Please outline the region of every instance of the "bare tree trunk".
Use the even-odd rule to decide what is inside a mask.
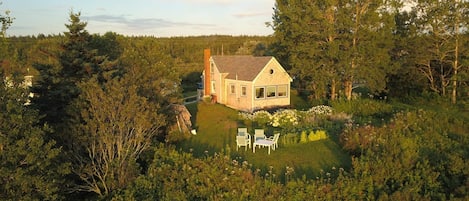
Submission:
[[[348,101],[352,99],[353,83],[353,75],[358,65],[357,64],[357,49],[359,37],[358,35],[359,29],[361,22],[361,16],[367,11],[368,7],[371,3],[371,1],[369,0],[368,1],[360,3],[356,2],[355,9],[354,30],[352,42],[352,50],[353,52],[351,64],[351,69],[349,73],[350,73],[346,79],[344,85],[345,91],[345,95]]]
[[[333,102],[336,98],[336,83],[335,79],[332,79],[331,84],[331,93],[330,91],[331,95],[331,99]]]
[[[353,89],[352,83],[354,83],[350,80],[346,80],[344,83],[344,87],[345,95],[347,100],[351,100],[352,98],[352,87]]]
[[[456,2],[456,8],[457,8],[455,12],[456,12],[455,27],[455,46],[454,55],[453,70],[452,89],[451,100],[452,104],[456,104],[457,98],[457,77],[459,66],[458,66],[459,46],[459,12],[458,8],[459,4],[459,0],[457,1]]]
[[[457,100],[457,80],[456,76],[457,78],[458,69],[454,69],[453,76],[454,76],[452,86],[453,86],[452,90],[451,99],[452,104],[456,104]],[[457,60],[456,60],[454,65],[457,65]]]
[[[445,82],[444,78],[445,79],[444,75],[442,75],[440,76],[441,82],[441,90],[442,94],[441,94],[444,98],[446,95],[446,86]]]

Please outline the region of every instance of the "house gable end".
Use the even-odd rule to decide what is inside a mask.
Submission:
[[[270,72],[265,72],[268,71],[272,70],[275,72],[271,72],[276,74],[275,76],[279,79],[278,75],[282,75],[280,78],[285,78],[289,80],[289,82],[292,82],[293,80],[290,76],[277,60],[273,57],[269,60],[269,61],[256,76],[253,80],[253,83],[256,83],[258,79],[260,79],[261,76],[266,74],[267,73],[271,74],[270,73]],[[273,69],[274,68],[276,69]]]

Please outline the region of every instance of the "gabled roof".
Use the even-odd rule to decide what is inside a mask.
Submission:
[[[220,73],[226,73],[228,74],[226,78],[228,79],[248,81],[253,81],[261,71],[270,61],[274,57],[270,56],[255,57],[253,56],[211,56]]]

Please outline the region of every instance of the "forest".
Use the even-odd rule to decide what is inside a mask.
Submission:
[[[469,32],[469,2],[465,0],[390,0],[276,0],[270,25],[275,34],[268,36],[239,36],[217,35],[180,37],[126,36],[110,31],[102,35],[89,33],[80,13],[70,12],[66,32],[55,35],[7,36],[8,28],[16,22],[9,12],[0,14],[2,25],[0,36],[0,170],[0,200],[469,200]],[[298,171],[299,167],[276,167],[282,176],[274,176],[272,169],[256,166],[259,162],[241,159],[229,149],[231,145],[213,152],[195,148],[188,152],[184,147],[193,135],[174,132],[175,114],[169,106],[182,103],[185,96],[197,90],[203,68],[203,51],[209,47],[214,55],[236,55],[275,56],[293,78],[291,110],[327,106],[335,110],[328,117],[312,112],[308,128],[323,129],[330,134],[330,143],[345,153],[349,166],[315,168],[311,174]],[[189,106],[195,125],[204,125],[202,113],[218,107],[202,101]],[[242,119],[228,117],[223,121],[244,124]],[[308,141],[305,133],[298,141]]]

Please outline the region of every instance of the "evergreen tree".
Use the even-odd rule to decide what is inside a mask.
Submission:
[[[24,77],[10,74],[6,75],[4,70],[0,70],[0,200],[56,200],[61,198],[62,187],[64,183],[62,177],[70,172],[69,165],[60,161],[61,148],[56,148],[54,140],[48,140],[44,137],[49,130],[48,125],[39,125],[38,120],[39,116],[37,111],[28,106],[30,95],[29,88],[25,86]],[[4,16],[0,15],[0,20],[2,23],[2,31],[0,35],[1,42],[5,41],[4,35],[6,30],[11,23],[11,19],[8,15]],[[0,54],[5,55],[4,49],[0,49]]]
[[[71,172],[69,164],[62,162],[61,148],[57,148],[55,141],[51,140],[47,140],[46,136],[50,130],[47,125],[40,125],[38,121],[39,117],[38,112],[24,104],[29,100],[29,90],[23,86],[23,78],[11,77],[6,78],[3,73],[0,73],[0,182],[0,200],[53,200],[62,199],[61,194],[65,190],[63,186],[65,182],[63,177]]]
[[[387,87],[389,95],[395,98],[399,97],[401,98],[419,94],[424,90],[426,83],[425,78],[421,76],[421,74],[415,67],[414,59],[415,57],[414,50],[418,45],[417,41],[415,40],[418,35],[415,26],[416,12],[410,11],[396,13],[395,19],[394,42],[394,47],[391,51],[391,61],[399,68],[395,73],[388,76],[389,80]]]
[[[89,33],[85,30],[86,24],[80,20],[80,13],[76,13],[70,12],[70,24],[65,24],[69,31],[65,33],[65,41],[61,46],[62,51],[57,57],[60,65],[57,65],[36,63],[35,66],[40,73],[37,84],[34,89],[35,94],[39,95],[34,100],[35,105],[44,116],[43,121],[50,123],[55,131],[55,136],[59,143],[63,143],[67,140],[71,140],[67,133],[69,131],[67,123],[70,118],[70,112],[74,110],[79,110],[79,108],[73,108],[69,107],[70,103],[80,94],[80,90],[76,84],[88,80],[95,74],[102,73],[101,67],[105,61],[105,57],[97,55],[97,50],[90,48],[90,42],[92,38]]]

